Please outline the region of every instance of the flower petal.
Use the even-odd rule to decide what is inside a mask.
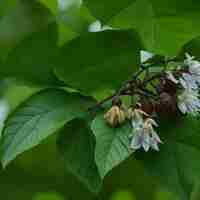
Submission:
[[[168,71],[167,73],[166,71],[167,77],[168,79],[176,84],[178,84],[179,81],[176,79],[172,73],[173,72]]]
[[[142,142],[142,146],[146,152],[150,149],[150,138],[149,134],[143,134]]]
[[[151,139],[150,144],[152,149],[156,151],[159,151],[159,149],[157,141],[152,138]]]
[[[130,148],[134,150],[135,150],[139,149],[142,145],[142,143],[141,136],[139,134],[135,134],[132,138]]]

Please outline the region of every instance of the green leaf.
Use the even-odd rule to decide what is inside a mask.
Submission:
[[[0,3],[0,18],[6,13],[14,8],[15,5],[16,7],[17,0],[2,0]]]
[[[69,41],[72,39],[76,37],[80,34],[87,31],[88,29],[89,24],[91,24],[95,19],[91,14],[87,8],[83,5],[81,0],[40,0],[43,4],[47,6],[56,16],[56,20],[59,27],[59,44],[65,44],[63,43]]]
[[[109,172],[115,167],[118,165],[130,156],[132,152],[130,148],[129,149],[130,143],[129,136],[131,133],[131,128],[129,124],[123,125],[122,127],[116,128],[110,128],[106,123],[102,115],[96,117],[91,126],[93,132],[96,138],[95,160],[96,161],[99,172],[102,178],[104,178],[107,174]]]
[[[184,45],[179,53],[179,56],[183,58],[185,58],[185,53],[189,53],[190,55],[195,56],[195,57],[198,61],[200,58],[200,37],[197,37],[193,39]]]
[[[0,18],[0,28],[1,26],[0,35],[0,58],[3,59],[7,56],[8,52],[19,42],[29,36],[34,32],[36,32],[46,27],[50,23],[53,21],[53,17],[47,8],[38,2],[36,1],[18,1],[18,2],[14,9],[10,11]]]
[[[156,17],[154,28],[154,32],[157,39],[156,40],[153,49],[159,53],[167,53],[170,55],[175,55],[179,51],[183,44],[196,37],[200,35],[200,31],[199,22],[198,18],[200,17],[200,11],[199,13],[200,5],[200,1],[175,0],[171,0],[163,2],[156,0],[151,0],[154,11],[154,14]]]
[[[31,148],[37,145],[51,134],[61,128],[67,122],[77,117],[81,117],[87,109],[93,102],[90,98],[87,98],[75,93],[68,93],[62,90],[54,89],[47,89],[36,94],[31,97],[23,104],[18,107],[15,112],[9,118],[6,122],[2,140],[1,151],[2,155],[1,160],[4,167],[18,155]]]
[[[160,54],[175,55],[179,51],[183,44],[196,37],[200,35],[199,19],[200,15],[199,9],[200,9],[200,1],[176,0],[169,0],[165,1],[155,0],[151,0],[121,1],[114,2],[104,0],[106,3],[99,2],[99,4],[92,0],[87,0],[87,5],[91,10],[95,17],[104,21],[117,28],[128,28],[132,27],[136,29],[140,34],[146,46],[147,50]],[[116,12],[112,12],[112,6],[119,8]],[[111,14],[104,14],[104,9],[110,11]],[[111,6],[103,6],[109,4],[111,2]]]
[[[16,78],[30,82],[36,84],[42,85],[46,84],[50,85],[59,84],[59,82],[56,78],[53,72],[54,65],[52,64],[56,58],[58,53],[57,42],[57,28],[56,24],[50,24],[46,29],[39,32],[33,34],[29,37],[20,42],[14,49],[10,52],[6,61],[0,70],[0,77],[11,77]]]
[[[43,3],[47,8],[51,10],[51,11],[55,16],[58,12],[58,0],[39,0],[39,2]]]
[[[152,6],[149,2],[148,0],[135,0],[137,1],[132,1],[125,9],[118,13],[110,19],[110,25],[117,28],[134,28],[139,34],[145,45],[145,47],[148,51],[152,51],[156,53],[157,49],[153,49],[154,46],[157,42],[157,35],[155,35],[155,19],[154,12]],[[167,37],[164,39],[167,40]]]
[[[200,157],[200,131],[199,120],[189,117],[182,118],[163,124],[160,129],[159,132],[164,143],[160,148],[160,152],[151,152],[143,154],[139,152],[135,154],[137,159],[140,160],[146,170],[150,175],[155,176],[161,185],[161,186],[166,188],[170,191],[175,193],[179,195],[180,199],[185,200],[189,200],[192,191],[195,184],[200,178],[200,171],[199,173],[200,163],[199,159]]]
[[[57,65],[60,66],[56,69],[56,73],[60,79],[64,81],[65,83],[86,93],[93,93],[99,91],[103,89],[115,89],[120,86],[122,82],[131,76],[133,72],[137,69],[140,61],[139,55],[139,51],[141,47],[141,44],[137,34],[132,30],[127,30],[125,31],[108,31],[96,33],[89,33],[75,39],[65,45],[61,49],[60,53],[60,57]]]
[[[101,1],[97,0],[85,0],[84,2],[86,6],[90,9],[93,15],[99,19],[104,22],[106,22],[111,19],[111,18],[124,10],[132,4],[135,0],[125,0],[121,1],[109,0],[110,1],[104,0]]]
[[[97,167],[95,163],[94,157],[95,139],[93,134],[90,129],[84,121],[85,120],[74,120],[67,124],[63,130],[61,131],[62,133],[59,138],[58,142],[58,146],[63,157],[66,169],[76,176],[82,183],[84,183],[89,190],[96,193],[99,192],[102,184],[102,181],[98,172]]]

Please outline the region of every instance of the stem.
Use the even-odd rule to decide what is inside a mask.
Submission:
[[[112,100],[115,96],[115,94],[112,95],[107,97],[96,104],[96,105],[89,108],[88,107],[88,111],[92,111],[96,109],[97,108],[101,107],[102,105],[108,101]]]
[[[140,80],[138,78],[143,72],[153,66],[152,64],[147,66],[141,67],[141,69],[140,70],[132,75],[131,78],[124,82],[120,88],[113,94],[107,97],[101,101],[99,102],[94,106],[88,109],[90,111],[91,111],[102,106],[105,103],[114,99],[115,98],[119,98],[119,96],[126,95],[133,96],[134,94],[138,94],[143,96],[150,97],[154,99],[157,97],[157,94],[145,88],[147,84],[154,80],[163,76],[163,73],[159,73],[144,80],[140,82],[139,82]]]

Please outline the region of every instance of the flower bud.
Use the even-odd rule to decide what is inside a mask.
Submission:
[[[134,118],[138,119],[142,117],[140,116],[146,117],[150,116],[145,112],[139,108],[130,107],[127,112],[127,118],[130,120]]]
[[[165,92],[171,94],[176,94],[177,90],[177,84],[173,82],[166,77],[162,77],[160,80],[159,89],[160,91],[158,92]]]
[[[125,121],[126,117],[124,110],[119,107],[120,106],[115,105],[113,106],[112,106],[108,112],[104,115],[104,118],[108,124],[112,127],[115,127],[121,124]]]
[[[166,116],[170,115],[170,116],[175,114],[176,116],[177,110],[177,103],[176,96],[174,95],[169,94],[169,93],[164,92],[160,94],[160,97],[158,102],[157,103],[156,108],[156,112],[162,115]]]

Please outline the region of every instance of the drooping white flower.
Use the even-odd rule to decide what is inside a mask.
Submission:
[[[107,30],[112,30],[113,28],[107,25],[102,25],[100,21],[98,20],[94,22],[89,25],[88,30],[90,32],[99,32]]]
[[[197,82],[193,76],[191,74],[187,73],[183,73],[181,78],[179,79],[180,83],[184,89],[197,89],[198,87]]]
[[[167,70],[166,75],[167,79],[175,83],[176,84],[180,83],[179,82],[174,76],[172,72],[168,71]]]
[[[156,127],[158,126],[156,122],[153,119],[149,118],[144,121],[139,121],[139,122],[136,127],[134,122],[133,124],[134,124],[133,130],[134,134],[131,141],[131,146],[130,144],[131,149],[136,150],[142,148],[147,152],[150,148],[151,148],[157,151],[159,150],[158,144],[162,142],[159,137],[155,131],[153,127],[155,126]]]
[[[150,116],[149,115],[140,109],[134,109],[134,111],[130,111],[130,113],[128,110],[128,116],[129,114],[128,118],[131,119],[131,123],[133,128],[135,128],[139,127],[143,125],[143,116],[148,117],[146,116]]]
[[[190,113],[194,115],[197,115],[200,110],[200,101],[199,97],[198,90],[185,89],[182,93],[182,94],[178,96],[178,107],[182,113],[187,114],[185,113]]]

